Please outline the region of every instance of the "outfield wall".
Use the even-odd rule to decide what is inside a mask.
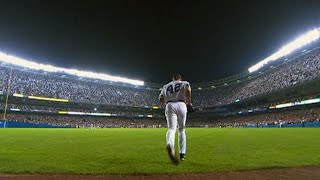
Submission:
[[[56,126],[45,124],[36,124],[24,122],[8,121],[4,122],[6,121],[0,121],[0,128],[5,128],[3,127],[8,128],[67,128],[67,126]]]
[[[4,121],[0,120],[0,128],[5,128],[3,127],[10,128],[70,128],[67,126],[56,126],[45,124],[37,124],[24,122],[10,121]],[[254,125],[242,126],[240,127],[249,128],[295,128],[314,127],[320,127],[320,122],[307,122],[303,123],[286,124],[282,124],[280,127],[280,124],[274,125],[257,125],[259,126]]]
[[[247,128],[293,128],[298,127],[296,128],[311,127],[320,127],[320,122],[306,122],[304,123],[299,123],[289,124],[285,124],[279,125],[281,124],[273,125],[259,125],[258,127],[254,125],[250,126],[244,126]]]

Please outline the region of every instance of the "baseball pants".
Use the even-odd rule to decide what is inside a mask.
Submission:
[[[187,108],[185,103],[181,102],[171,102],[166,105],[165,113],[168,127],[167,135],[166,133],[166,139],[167,145],[170,144],[174,149],[175,139],[175,134],[177,129],[178,127],[179,154],[185,154],[186,152],[186,137],[185,128],[187,113]]]

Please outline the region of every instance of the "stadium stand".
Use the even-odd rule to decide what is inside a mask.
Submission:
[[[269,113],[240,115],[216,118],[214,119],[205,119],[193,118],[188,120],[187,126],[190,127],[269,127],[276,127],[295,124],[300,124],[301,127],[305,123],[317,123],[318,127],[320,124],[320,107],[312,107],[314,108],[300,109],[296,110],[275,112]],[[63,127],[73,127],[88,128],[92,127],[97,128],[162,128],[166,127],[166,122],[164,118],[153,118],[149,119],[145,118],[125,118],[80,116],[59,115],[37,114],[22,114],[12,113],[8,115],[8,120],[25,123],[38,124],[45,124],[56,127],[62,126]]]
[[[91,80],[65,76],[36,71],[32,71],[19,68],[13,68],[13,75],[10,94],[16,93],[20,94],[49,97],[68,99],[73,102],[103,104],[123,106],[137,106],[141,107],[157,105],[159,90],[149,89],[142,87],[127,86],[119,85],[115,83],[111,84],[106,82],[100,81],[95,82]],[[224,105],[232,103],[238,100],[242,100],[255,97],[262,94],[271,93],[274,91],[319,78],[320,74],[320,50],[318,49],[295,58],[261,74],[257,77],[236,83],[215,88],[204,89],[200,90],[195,87],[193,91],[194,99],[194,105],[203,107]],[[0,89],[4,92],[9,79],[10,67],[2,65],[0,67]]]
[[[163,108],[156,112],[149,108],[158,105],[159,87],[148,88],[148,86],[136,86],[82,78],[75,76],[58,73],[52,73],[34,70],[14,66],[4,63],[0,63],[0,110],[3,114],[8,81],[10,80],[10,74],[12,71],[9,98],[10,100],[8,105],[9,113],[7,117],[9,120],[29,123],[48,124],[54,126],[85,127],[165,127],[166,122],[158,119],[164,119]],[[203,112],[212,110],[211,114],[221,107],[228,109],[223,111],[224,117],[215,117],[209,120],[203,118],[198,123],[196,119],[188,122],[188,126],[193,126],[200,127],[205,125],[211,127],[242,126],[270,124],[293,123],[305,121],[319,121],[319,109],[313,109],[310,113],[308,109],[304,109],[291,113],[287,116],[285,113],[277,112],[268,112],[267,115],[241,115],[233,116],[235,112],[244,111],[243,107],[237,107],[230,109],[231,105],[251,100],[258,101],[261,96],[270,97],[279,92],[283,92],[290,88],[310,82],[318,85],[320,77],[320,48],[316,48],[297,55],[290,58],[286,58],[282,63],[274,64],[258,72],[247,74],[238,79],[236,78],[231,81],[221,81],[219,86],[210,87],[212,83],[208,82],[208,87],[198,88],[197,84],[193,85],[193,104],[200,109],[204,109]],[[64,111],[105,113],[118,114],[118,117],[107,117],[64,115],[59,114],[60,110]],[[67,99],[69,103],[54,103],[47,101],[41,103],[35,100],[28,100],[28,96],[47,97],[52,98]],[[259,101],[252,109],[267,110],[272,105],[271,101],[262,105]],[[319,97],[319,90],[317,95],[312,92],[306,93],[297,98],[306,98]],[[292,97],[285,96],[281,101],[272,102],[276,104],[287,101]],[[131,107],[136,107],[139,109],[131,109]],[[93,110],[95,107],[100,107],[96,110]]]
[[[78,128],[118,128],[155,128],[166,127],[166,121],[162,119],[154,119],[156,118],[151,119],[139,118],[141,119],[117,118],[96,117],[82,116],[56,115],[36,114],[38,115],[32,114],[11,114],[8,116],[8,120],[25,123],[40,124],[47,124],[53,126],[58,126]]]
[[[10,90],[10,94],[17,93],[26,95],[50,97],[57,98],[68,99],[73,102],[88,103],[102,104],[126,106],[144,106],[157,104],[157,97],[160,90],[147,90],[142,88],[128,87],[122,86],[115,83],[113,85],[102,81],[97,82],[87,79],[81,79],[74,77],[59,76],[52,74],[43,72],[26,70],[25,69],[13,68],[13,78]],[[0,78],[1,90],[5,93],[5,86],[8,82],[10,71],[10,67],[2,66],[0,68]]]
[[[223,118],[219,118],[215,120],[198,120],[196,119],[192,120],[192,124],[196,127],[204,127],[202,126],[212,127],[266,127],[269,125],[276,125],[276,126],[288,124],[300,124],[310,122],[315,122],[319,123],[320,117],[320,107],[315,107],[313,108],[306,108],[294,110],[283,110],[285,111],[257,114],[251,114],[231,116]]]
[[[320,78],[320,50],[316,48],[313,52],[297,57],[263,73],[256,77],[251,79],[222,87],[211,89],[196,90],[193,94],[194,96],[194,104],[204,106],[204,107],[211,106],[219,106],[228,104],[247,99],[252,98],[259,95],[266,94],[298,84],[304,83],[308,81],[314,80]]]

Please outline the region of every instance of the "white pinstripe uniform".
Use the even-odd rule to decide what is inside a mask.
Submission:
[[[187,86],[190,86],[188,82],[186,81],[171,81],[171,82],[163,86],[161,93],[160,92],[160,97],[163,96],[166,103],[165,115],[167,120],[168,130],[166,136],[167,145],[170,144],[174,149],[175,137],[175,133],[178,126],[179,150],[180,148],[179,153],[181,154],[185,154],[186,152],[186,138],[185,127],[187,114],[186,99],[185,91]]]

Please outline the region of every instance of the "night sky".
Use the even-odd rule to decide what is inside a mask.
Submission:
[[[320,27],[320,2],[307,0],[247,1],[210,0],[206,1],[170,0],[155,1],[151,0],[140,1],[134,0],[125,1],[117,0],[112,1],[107,0],[95,1],[91,0],[63,1],[42,1],[23,0],[14,2],[15,1],[0,1],[0,50],[21,57],[26,58],[39,62],[63,67],[94,71],[157,83],[164,83],[169,80],[172,73],[181,73],[186,80],[193,82],[201,82],[214,80],[246,71],[252,65],[273,53],[283,45],[299,35],[315,27]]]

